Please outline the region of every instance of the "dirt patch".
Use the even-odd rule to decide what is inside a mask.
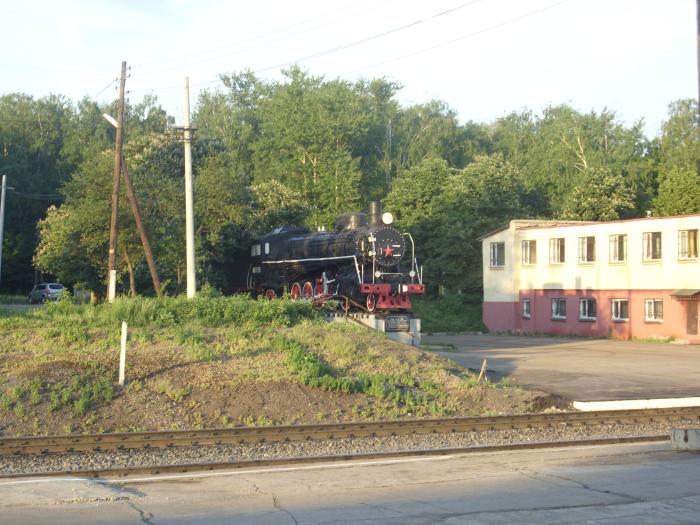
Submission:
[[[12,324],[13,332],[0,330],[0,348],[10,349],[0,354],[0,435],[31,435],[271,425],[515,413],[563,407],[564,402],[540,392],[527,391],[504,383],[478,383],[473,374],[440,356],[391,341],[365,329],[312,323],[289,328],[199,328],[195,326],[157,329],[151,327],[132,331],[127,360],[127,384],[123,387],[116,385],[118,353],[111,330],[91,329],[87,338],[71,333],[72,341],[46,335],[52,331],[28,322]]]

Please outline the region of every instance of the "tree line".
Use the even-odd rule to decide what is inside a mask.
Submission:
[[[323,79],[296,67],[286,70],[281,81],[264,81],[248,71],[221,76],[222,87],[201,93],[193,117],[197,264],[200,281],[230,291],[236,262],[253,237],[282,224],[331,228],[337,214],[366,208],[368,201],[379,200],[396,215],[399,228],[412,232],[427,282],[454,290],[477,290],[482,280],[479,236],[515,218],[612,219],[700,212],[700,140],[697,102],[685,99],[671,103],[660,137],[646,138],[641,122],[624,126],[611,110],[583,113],[565,105],[548,107],[538,114],[525,109],[489,123],[461,122],[446,103],[436,100],[404,107],[396,99],[401,86],[383,78],[353,82]],[[7,195],[1,290],[25,291],[33,284],[35,268],[68,284],[79,284],[101,293],[105,288],[115,131],[101,116],[115,111],[114,105],[101,105],[86,98],[76,103],[57,95],[36,99],[18,92],[0,96],[0,171],[15,189]],[[151,96],[127,108],[124,151],[163,284],[170,294],[182,291],[185,276],[183,150],[172,117]],[[151,293],[149,275],[125,194],[119,209],[118,267],[120,287],[124,293]]]

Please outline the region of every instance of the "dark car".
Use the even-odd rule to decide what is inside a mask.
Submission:
[[[40,283],[32,289],[28,296],[28,302],[31,304],[43,302],[49,300],[58,300],[64,292],[65,288],[61,283]]]

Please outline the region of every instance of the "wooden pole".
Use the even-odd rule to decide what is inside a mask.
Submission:
[[[119,385],[123,386],[125,383],[125,374],[126,354],[127,332],[128,328],[127,323],[123,321],[121,325],[121,340],[120,353],[119,376]]]
[[[128,171],[123,153],[122,152],[121,163],[121,168],[126,188],[127,193],[140,237],[144,250],[149,270],[157,296],[161,296],[160,284],[151,249],[142,220],[136,196],[133,188],[131,176]]]
[[[117,117],[116,138],[112,192],[111,200],[112,208],[111,213],[109,246],[108,259],[108,286],[107,297],[109,304],[114,301],[116,293],[116,249],[118,230],[118,211],[119,197],[120,169],[122,154],[122,143],[124,112],[124,104],[126,73],[126,60],[121,63],[121,70],[119,94],[117,109]]]
[[[480,383],[483,377],[484,378],[485,378],[487,366],[487,361],[488,360],[484,359],[482,365],[478,378],[478,383]]]

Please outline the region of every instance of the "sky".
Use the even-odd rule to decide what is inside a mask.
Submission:
[[[259,0],[93,0],[35,1],[0,0],[2,58],[0,62],[0,94],[23,91],[37,98],[58,93],[76,101],[86,96],[102,103],[115,100],[121,61],[131,67],[126,85],[129,103],[136,103],[146,95],[154,95],[180,125],[182,121],[184,76],[189,76],[193,111],[199,91],[223,89],[218,76],[249,69],[267,81],[281,80],[281,70],[295,63],[315,76],[352,81],[383,77],[403,86],[397,97],[403,106],[440,99],[457,113],[459,121],[491,122],[514,111],[530,110],[538,114],[545,106],[567,104],[582,112],[609,110],[615,113],[622,124],[631,125],[643,119],[645,133],[651,138],[659,133],[671,101],[698,96],[695,1],[691,0]]]

